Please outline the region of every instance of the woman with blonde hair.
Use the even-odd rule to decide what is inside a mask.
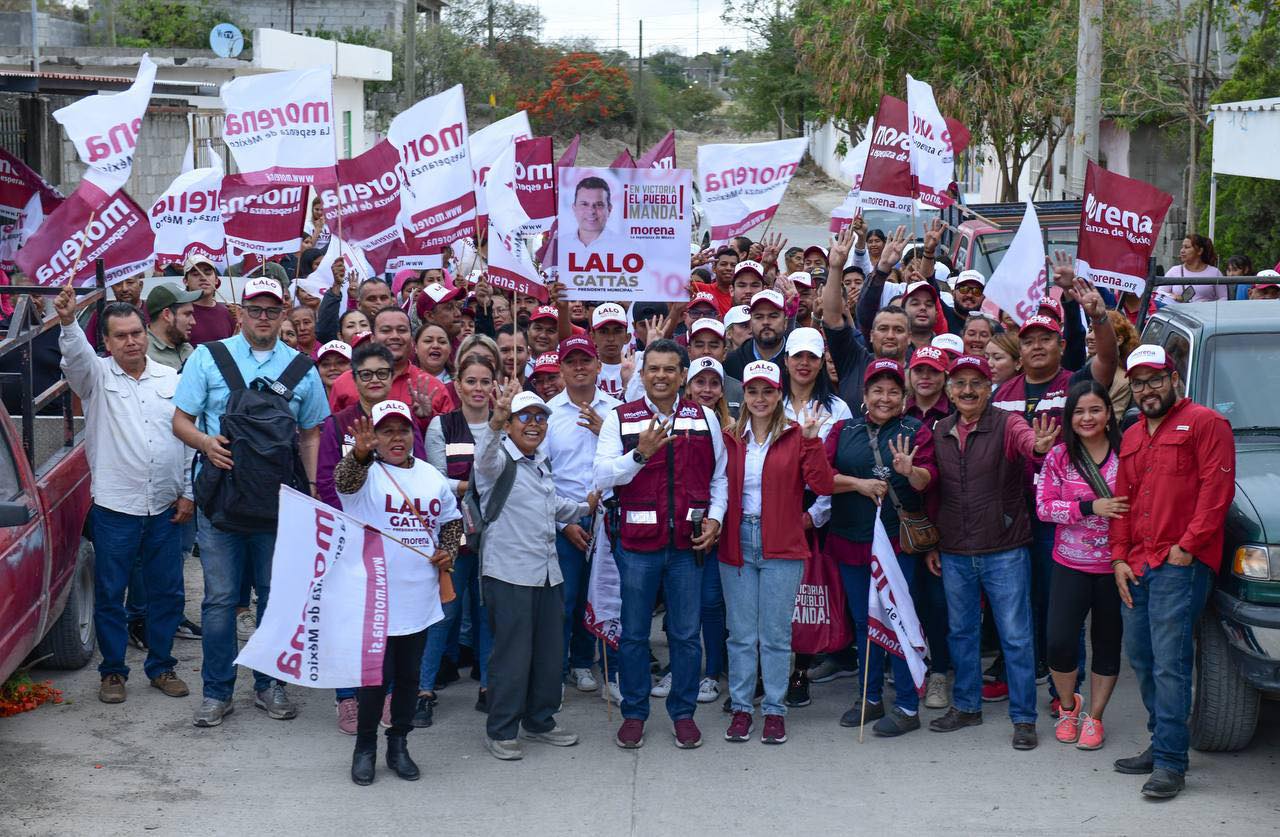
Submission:
[[[993,378],[993,385],[997,386],[1021,372],[1020,344],[1015,332],[1005,331],[992,336],[986,346],[985,353]]]

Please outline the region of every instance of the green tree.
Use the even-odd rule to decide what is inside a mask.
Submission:
[[[117,46],[138,48],[209,49],[209,31],[221,22],[236,22],[236,18],[222,7],[200,0],[119,0],[114,7],[114,21]]]
[[[821,117],[817,78],[802,64],[793,31],[798,20],[790,8],[760,0],[728,0],[722,18],[726,23],[742,27],[751,32],[753,48],[732,54],[730,91],[734,94],[739,125],[750,130],[776,129],[779,137],[801,135],[805,120]]]

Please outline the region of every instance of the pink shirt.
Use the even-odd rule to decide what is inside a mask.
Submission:
[[[1071,462],[1064,444],[1057,444],[1046,457],[1036,492],[1036,510],[1040,520],[1057,524],[1055,535],[1054,560],[1069,568],[1088,573],[1111,574],[1110,520],[1097,515],[1083,516],[1079,502],[1099,499],[1096,493]],[[1114,496],[1119,465],[1119,458],[1113,450],[1099,470]]]

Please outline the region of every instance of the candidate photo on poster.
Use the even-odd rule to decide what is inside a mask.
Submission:
[[[617,233],[617,222],[612,223],[615,197],[620,197],[620,185],[611,178],[590,174],[578,180],[574,187],[572,210],[576,228],[571,238],[575,250],[582,252],[606,252],[620,250],[625,244],[624,238]]]

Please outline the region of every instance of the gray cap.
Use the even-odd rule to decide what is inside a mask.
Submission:
[[[171,283],[165,283],[155,286],[148,294],[145,301],[146,310],[150,318],[155,319],[161,311],[174,305],[192,303],[204,296],[201,291],[186,291]]]

